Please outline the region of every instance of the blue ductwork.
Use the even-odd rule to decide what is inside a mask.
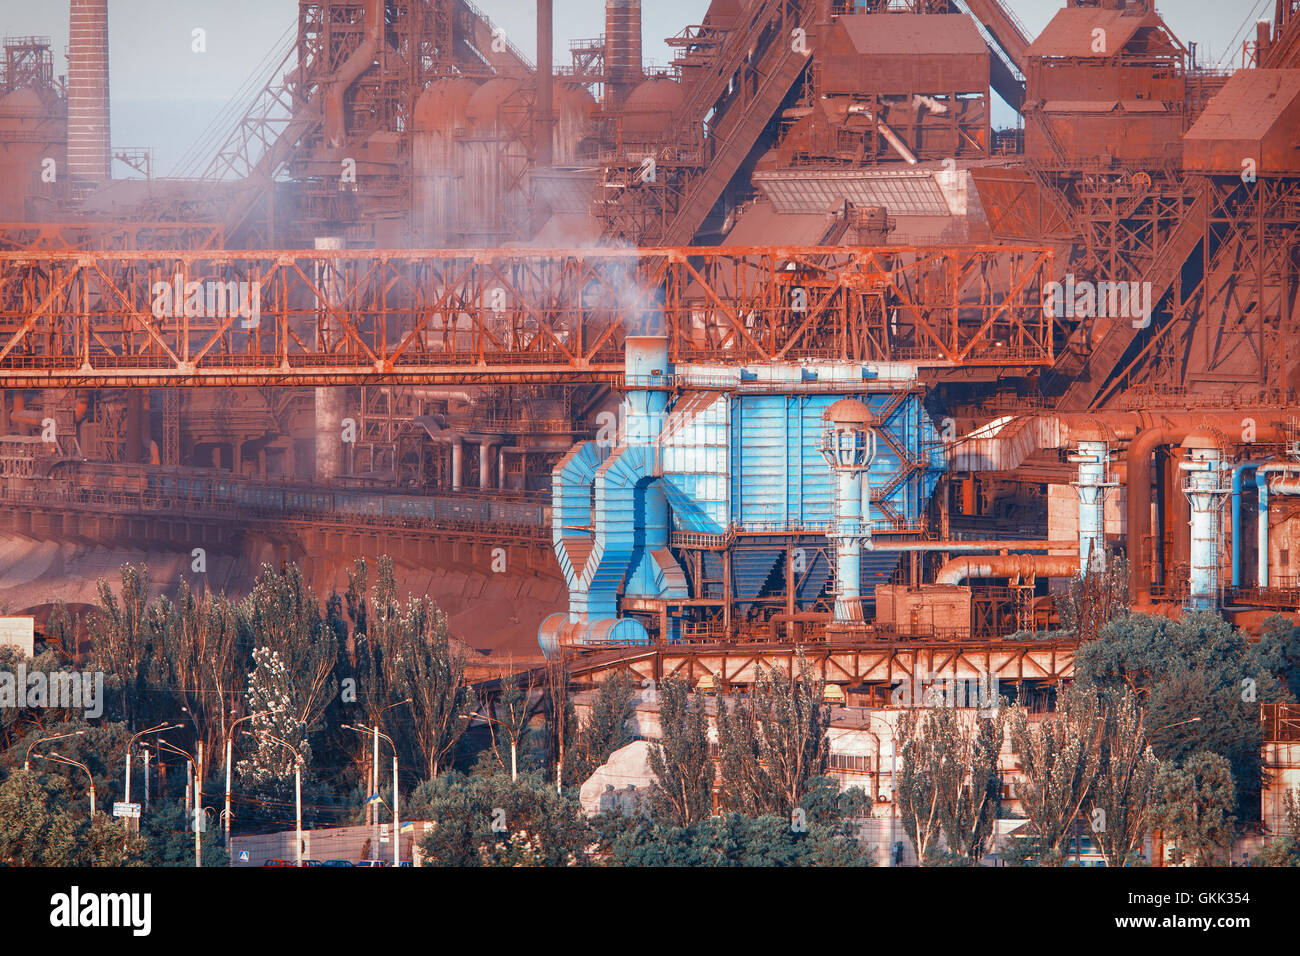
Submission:
[[[1241,498],[1244,472],[1253,471],[1261,465],[1266,463],[1265,460],[1246,460],[1238,463],[1233,467],[1231,477],[1231,510],[1232,532],[1231,577],[1233,587],[1241,587],[1242,527]]]

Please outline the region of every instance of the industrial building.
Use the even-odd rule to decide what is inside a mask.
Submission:
[[[536,49],[519,50],[466,0],[300,0],[297,28],[233,123],[193,149],[177,176],[161,178],[140,151],[114,150],[109,123],[108,0],[71,0],[67,76],[46,37],[5,38],[0,117],[0,600],[36,616],[51,600],[86,601],[96,579],[124,560],[149,560],[158,588],[190,575],[191,548],[207,548],[215,587],[239,588],[264,561],[297,560],[319,588],[335,587],[354,556],[392,554],[402,587],[435,596],[469,646],[520,660],[565,653],[588,679],[618,668],[743,688],[755,666],[815,644],[826,680],[872,699],[908,667],[962,679],[988,669],[1029,699],[1071,676],[1071,638],[1030,639],[1059,625],[1056,599],[1070,580],[1123,554],[1133,607],[1162,615],[1209,608],[1254,633],[1269,614],[1298,612],[1300,535],[1300,3],[1278,0],[1227,72],[1204,67],[1147,0],[1068,0],[1036,37],[998,0],[718,0],[668,41],[676,56],[666,68],[643,63],[640,0],[607,0],[603,33],[556,55],[551,0],[539,0]],[[993,97],[1015,110],[1015,126],[995,127]]]

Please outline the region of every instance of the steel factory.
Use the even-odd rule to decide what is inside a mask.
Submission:
[[[229,123],[192,148],[176,176],[159,177],[143,151],[116,149],[110,125],[108,0],[69,0],[67,72],[47,36],[5,37],[0,106],[0,603],[42,625],[54,602],[93,604],[96,582],[126,561],[145,563],[159,590],[192,578],[192,549],[203,548],[212,587],[243,588],[264,564],[297,563],[318,589],[337,587],[355,556],[391,555],[401,588],[434,597],[476,659],[533,667],[563,656],[580,684],[617,671],[730,692],[800,648],[828,683],[827,699],[883,707],[900,675],[995,676],[1022,701],[1044,700],[1072,676],[1078,634],[1063,630],[1059,603],[1081,576],[1122,568],[1131,608],[1168,619],[1207,610],[1256,637],[1268,617],[1300,613],[1300,1],[1271,0],[1226,69],[1207,67],[1148,0],[1066,0],[1037,37],[1020,25],[1009,0],[710,0],[701,19],[666,39],[672,62],[653,66],[643,56],[642,0],[608,0],[588,39],[557,50],[553,0],[537,0],[536,44],[509,38],[468,0],[299,0],[297,26]],[[1300,781],[1300,762],[1288,756],[1277,767]],[[1015,112],[1000,129],[994,98]]]

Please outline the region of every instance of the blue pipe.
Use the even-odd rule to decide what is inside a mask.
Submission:
[[[1267,460],[1246,460],[1238,463],[1233,467],[1231,483],[1232,545],[1232,584],[1234,588],[1241,587],[1241,554],[1242,534],[1241,501],[1243,472],[1253,471],[1260,465],[1264,464]]]

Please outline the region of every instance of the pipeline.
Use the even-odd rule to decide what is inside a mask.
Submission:
[[[336,148],[343,146],[345,135],[344,97],[348,89],[369,69],[381,47],[383,36],[385,0],[366,0],[365,9],[366,33],[361,43],[336,71],[325,92],[325,134],[329,146]]]
[[[1253,459],[1236,463],[1232,470],[1231,485],[1231,511],[1232,533],[1231,572],[1233,588],[1241,587],[1241,557],[1242,529],[1241,501],[1244,472],[1253,471],[1268,461],[1261,459]]]
[[[945,564],[936,576],[934,584],[943,585],[958,585],[970,578],[999,578],[1004,577],[1025,579],[1037,577],[1072,577],[1078,573],[1077,559],[1072,556],[1046,555],[1003,555],[982,558],[968,557],[954,558]]]
[[[1257,587],[1266,589],[1269,585],[1270,572],[1269,563],[1269,498],[1270,492],[1269,475],[1300,475],[1300,462],[1290,461],[1272,461],[1257,466],[1255,479],[1258,497],[1257,528],[1258,553],[1257,558]],[[1293,487],[1292,482],[1284,480],[1275,483],[1272,489],[1277,494],[1294,494],[1289,489]]]

